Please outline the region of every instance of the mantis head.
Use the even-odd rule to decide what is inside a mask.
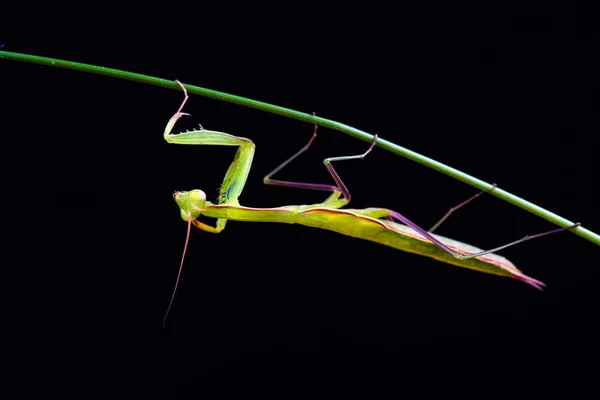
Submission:
[[[173,196],[179,206],[182,219],[187,222],[191,220],[196,220],[201,215],[201,211],[204,207],[206,202],[206,195],[202,190],[194,189],[196,190],[189,191],[175,192]]]

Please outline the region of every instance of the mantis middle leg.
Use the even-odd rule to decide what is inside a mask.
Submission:
[[[271,179],[271,177],[280,171],[303,153],[308,150],[316,137],[318,126],[315,124],[313,134],[307,144],[277,167],[269,173],[263,179],[263,183],[269,185],[283,186],[313,190],[333,192],[324,202],[312,207],[326,207],[338,209],[344,206],[350,202],[351,196],[349,191],[333,167],[331,162],[338,161],[362,159],[371,152],[377,140],[377,135],[374,136],[374,140],[369,148],[365,153],[358,155],[334,157],[328,158],[323,161],[326,167],[334,179],[336,186],[332,185],[286,181]],[[338,198],[342,195],[342,199]]]

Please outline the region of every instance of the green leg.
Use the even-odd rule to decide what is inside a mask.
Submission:
[[[188,98],[187,91],[183,85],[178,81],[176,81],[181,87],[184,93],[184,99],[176,113],[172,116],[167,125],[164,132],[164,137],[167,143],[193,145],[206,145],[237,146],[238,149],[220,187],[219,191],[218,204],[240,205],[238,199],[242,192],[246,182],[251,166],[255,150],[255,146],[253,142],[246,138],[234,136],[221,132],[206,130],[200,126],[200,130],[189,131],[178,134],[171,134],[177,120],[182,116],[191,114],[181,112]],[[216,233],[222,231],[225,227],[227,219],[218,219],[215,228],[210,229],[208,225],[200,223],[194,225],[204,230]]]

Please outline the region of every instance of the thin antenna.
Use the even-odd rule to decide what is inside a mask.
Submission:
[[[192,219],[190,214],[188,214],[188,223],[186,239],[179,269],[175,285],[171,298],[168,308],[164,316],[163,323],[163,328],[166,328],[166,320],[174,300],[175,295],[177,290],[181,274],[184,260],[187,249],[189,239],[191,230],[191,223]]]

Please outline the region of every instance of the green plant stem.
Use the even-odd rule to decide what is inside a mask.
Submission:
[[[441,163],[381,138],[379,138],[376,145],[381,148],[419,163],[481,190],[492,191],[489,193],[561,227],[568,227],[574,223],[547,210],[499,188],[492,190],[492,185]],[[363,131],[338,122],[270,104],[242,97],[200,87],[185,84],[189,93],[232,103],[264,111],[342,132],[360,140],[371,143],[374,136]],[[115,69],[45,57],[10,52],[0,51],[0,59],[19,61],[86,72],[129,80],[175,90],[181,90],[179,86],[173,81]],[[580,226],[570,231],[600,246],[600,235]]]

